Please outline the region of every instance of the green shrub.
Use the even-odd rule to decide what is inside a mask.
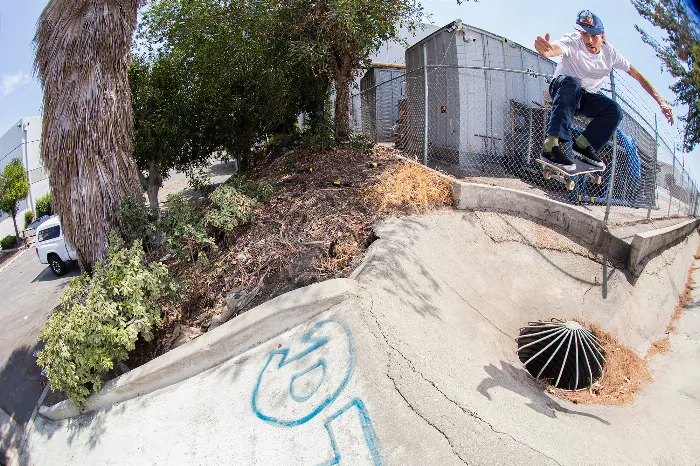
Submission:
[[[17,238],[13,235],[8,235],[0,241],[0,245],[1,249],[11,249],[15,246]]]
[[[362,151],[366,155],[370,155],[374,154],[375,150],[375,144],[371,141],[363,134],[354,134],[350,136],[348,144],[351,148]]]
[[[254,209],[258,206],[257,202],[252,199],[238,190],[232,185],[224,184],[215,190],[209,197],[212,203],[210,209],[205,216],[205,225],[211,227],[226,231],[230,231],[237,226],[249,223],[254,220]]]
[[[31,224],[34,220],[34,212],[30,211],[25,211],[24,214],[24,220],[25,224],[24,228],[26,229],[30,223]]]
[[[247,179],[244,175],[239,174],[235,174],[226,180],[225,185],[232,187],[240,193],[252,198],[267,199],[272,195],[273,191],[272,185],[266,183],[260,184],[255,183]]]
[[[157,230],[155,222],[157,215],[146,206],[143,196],[127,196],[120,200],[117,207],[117,221],[120,233],[126,244],[132,244],[135,240],[146,241],[155,235]]]
[[[300,144],[303,147],[319,151],[324,152],[330,148],[335,144],[334,131],[334,123],[332,115],[332,103],[328,98],[322,111],[315,112],[310,115],[309,127],[302,132]]]
[[[211,184],[210,176],[201,168],[196,168],[198,169],[193,169],[187,172],[188,184],[189,188],[205,195],[213,191]]]
[[[38,219],[43,216],[50,215],[49,216],[53,214],[52,200],[51,193],[48,193],[36,199],[36,215]]]
[[[37,363],[43,367],[53,389],[62,391],[80,408],[91,390],[98,391],[102,385],[102,374],[113,367],[115,361],[126,360],[139,335],[148,341],[152,339],[155,326],[161,323],[159,300],[174,285],[169,281],[167,268],[161,263],[145,264],[143,247],[136,240],[129,249],[116,234],[111,234],[107,259],[96,263],[92,278],[85,274],[72,280],[61,299],[61,306],[51,317],[38,338],[46,342],[45,346],[38,354]]]
[[[207,235],[204,223],[203,215],[191,208],[187,199],[181,194],[169,195],[166,201],[166,207],[165,216],[157,223],[164,235],[164,246],[172,253],[176,254],[181,260],[194,261],[197,257],[200,251],[208,247],[217,249],[213,239]]]
[[[264,144],[264,150],[274,154],[281,154],[294,149],[299,145],[300,137],[300,133],[297,129],[290,132],[272,135]]]

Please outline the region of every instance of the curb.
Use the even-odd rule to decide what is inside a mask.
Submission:
[[[289,292],[248,311],[211,331],[115,379],[108,381],[99,393],[90,395],[84,405],[84,412],[95,411],[154,391],[177,383],[203,372],[245,352],[289,330],[340,303],[349,297],[359,295],[361,291],[359,285],[353,280],[343,278],[325,281]],[[51,420],[60,420],[75,417],[81,414],[71,400],[66,400],[51,406],[43,406],[38,409],[40,415]]]
[[[453,185],[453,196],[455,208],[459,210],[488,210],[510,212],[526,215],[540,220],[551,225],[555,225],[597,251],[601,252],[619,263],[627,264],[630,253],[630,246],[621,239],[611,234],[605,227],[602,221],[594,216],[561,202],[517,190],[454,180]]]
[[[9,259],[9,261],[1,267],[0,268],[0,273],[1,273],[17,260],[17,259],[29,250],[30,249],[24,249],[24,250],[15,255],[13,258]],[[20,249],[15,250],[19,252]]]
[[[662,250],[667,246],[682,238],[686,237],[700,226],[700,219],[693,219],[667,227],[637,234],[635,234],[631,244],[631,252],[628,261],[628,269],[637,276],[641,273],[645,259]]]

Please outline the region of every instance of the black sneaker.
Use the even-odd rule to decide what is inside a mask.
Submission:
[[[594,150],[590,144],[585,148],[581,148],[575,140],[572,146],[573,151],[577,153],[583,161],[600,168],[605,169],[605,165],[602,160]]]
[[[543,151],[543,158],[555,165],[565,170],[571,171],[576,169],[576,163],[564,153],[559,146],[553,146],[551,152]]]

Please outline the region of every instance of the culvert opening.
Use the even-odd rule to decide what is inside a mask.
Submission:
[[[518,356],[528,372],[537,379],[544,380],[559,389],[574,391],[589,388],[602,375],[605,358],[601,342],[591,331],[577,322],[554,319],[547,321],[529,322],[526,327],[521,328],[518,338]]]

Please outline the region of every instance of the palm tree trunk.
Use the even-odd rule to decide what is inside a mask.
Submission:
[[[41,156],[48,171],[55,213],[59,214],[66,239],[76,250],[83,269],[90,272],[95,262],[106,256],[108,233],[117,226],[116,207],[122,197],[141,194],[136,166],[133,157],[133,130],[131,96],[127,75],[131,54],[131,46],[140,0],[50,0],[37,22],[35,68],[44,90]]]

